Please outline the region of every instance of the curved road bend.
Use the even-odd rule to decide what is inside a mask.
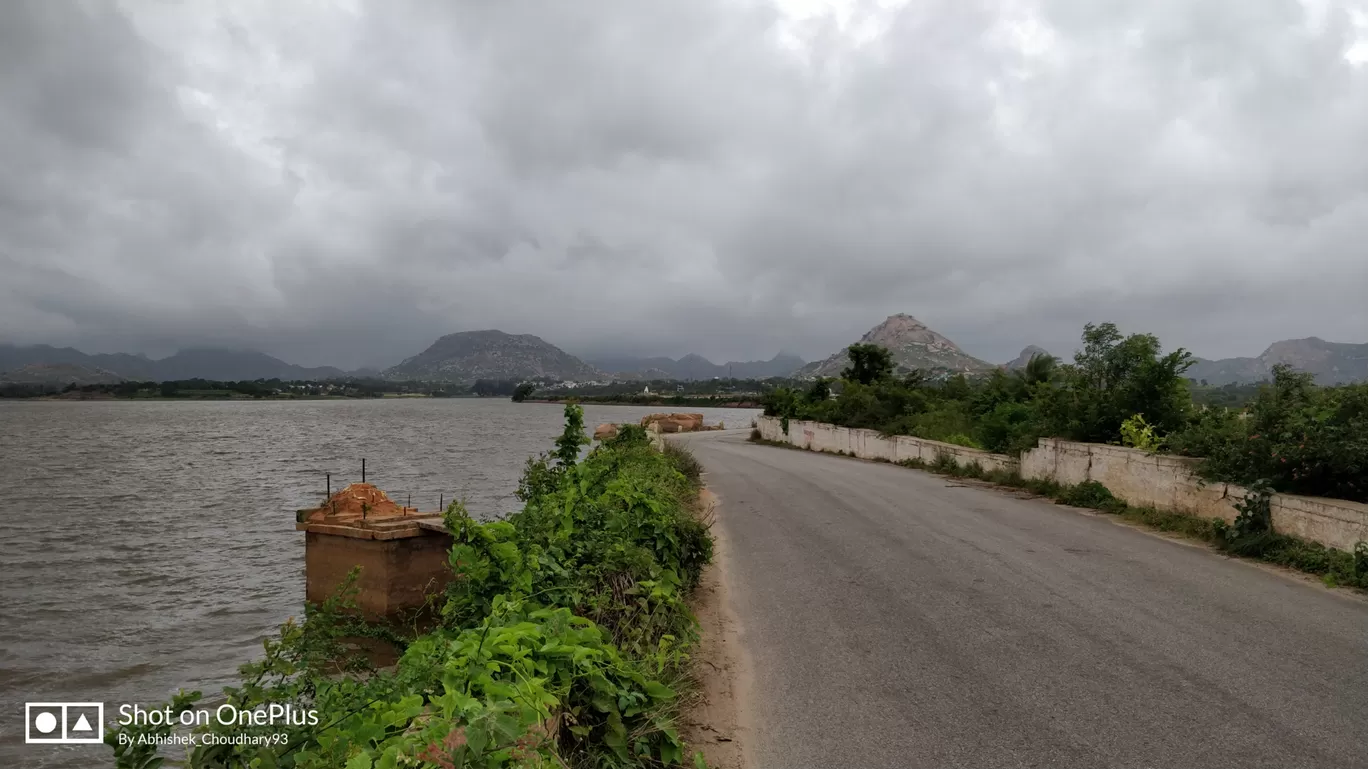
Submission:
[[[682,436],[706,468],[708,486],[720,496],[719,522],[730,542],[726,577],[753,675],[748,702],[740,703],[751,726],[746,752],[758,769],[879,767],[1368,767],[1368,601],[1070,509],[899,467],[746,443],[744,432]]]

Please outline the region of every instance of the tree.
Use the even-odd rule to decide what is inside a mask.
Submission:
[[[787,419],[797,416],[798,398],[794,391],[787,387],[778,387],[765,393],[761,399],[765,415],[778,417]]]
[[[565,420],[565,425],[563,433],[556,441],[556,448],[554,453],[558,466],[562,468],[573,466],[578,460],[581,447],[591,442],[585,433],[582,407],[572,403],[566,405],[564,410]]]
[[[518,385],[513,392],[512,399],[513,402],[522,402],[532,395],[535,390],[535,385],[529,382],[523,382]]]
[[[804,400],[810,404],[818,404],[823,403],[829,400],[831,396],[831,390],[830,383],[825,377],[818,377],[804,394]]]
[[[858,343],[850,346],[847,351],[850,363],[841,373],[841,378],[864,385],[869,385],[891,377],[894,369],[892,354],[888,349],[876,344],[868,343]]]
[[[1121,438],[1120,428],[1124,421],[1139,414],[1161,435],[1182,429],[1188,421],[1191,405],[1187,381],[1182,375],[1194,362],[1190,353],[1183,348],[1162,356],[1159,340],[1151,334],[1133,334],[1124,338],[1114,323],[1088,324],[1083,333],[1084,348],[1075,355],[1074,365],[1061,367],[1058,387],[1047,387],[1041,393],[1047,434],[1092,442],[1118,442]]]
[[[1053,378],[1058,366],[1058,359],[1051,355],[1042,353],[1035,353],[1025,367],[1018,370],[1017,374],[1026,384],[1031,385],[1048,382]]]

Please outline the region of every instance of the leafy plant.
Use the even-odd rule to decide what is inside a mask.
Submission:
[[[1161,449],[1163,441],[1155,432],[1154,427],[1147,422],[1142,414],[1136,414],[1122,422],[1121,428],[1122,445],[1153,453],[1157,452]]]
[[[953,433],[941,439],[943,442],[968,448],[979,449],[983,448],[974,439],[969,436],[962,433]]]
[[[700,484],[703,469],[701,464],[689,449],[676,442],[666,442],[663,453],[673,466],[693,484]]]
[[[559,467],[563,468],[572,466],[578,461],[580,452],[583,447],[591,443],[590,439],[585,433],[583,410],[579,405],[570,404],[565,407],[565,425],[562,435],[556,440],[556,448],[553,454]]]
[[[1086,481],[1079,484],[1064,488],[1058,494],[1056,498],[1061,504],[1110,511],[1117,510],[1124,506],[1124,502],[1116,498],[1105,485],[1095,481]]]
[[[1242,499],[1233,504],[1238,513],[1232,525],[1224,532],[1227,546],[1234,551],[1252,555],[1264,543],[1265,535],[1272,534],[1271,505],[1272,490],[1265,481],[1260,481],[1251,488]]]

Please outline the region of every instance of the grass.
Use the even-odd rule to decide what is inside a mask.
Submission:
[[[1225,554],[1269,563],[1317,576],[1329,587],[1342,586],[1368,590],[1368,543],[1359,542],[1353,554],[1296,537],[1270,531],[1237,535],[1225,520],[1131,505],[1116,497],[1101,483],[1090,481],[1074,485],[1063,485],[1047,479],[1025,479],[1014,471],[983,468],[977,461],[961,467],[949,454],[940,454],[933,463],[918,459],[900,460],[897,465],[953,477],[980,480],[999,486],[1021,489],[1064,505],[1092,509],[1115,516],[1130,523],[1204,542]],[[805,450],[790,444],[753,437],[751,442],[797,450]]]

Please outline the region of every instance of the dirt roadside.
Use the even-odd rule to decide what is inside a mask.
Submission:
[[[716,769],[747,769],[750,765],[747,748],[751,732],[746,719],[752,672],[742,638],[742,627],[729,600],[727,568],[731,554],[724,528],[716,518],[720,513],[719,499],[705,488],[700,500],[705,521],[709,522],[714,539],[714,559],[704,572],[691,604],[700,625],[701,641],[694,655],[695,673],[698,686],[683,714],[680,732],[693,751],[701,750],[709,768]]]

